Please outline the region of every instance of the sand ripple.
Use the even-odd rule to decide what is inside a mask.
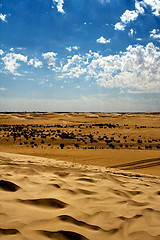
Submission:
[[[35,199],[23,200],[18,200],[19,202],[32,205],[40,207],[45,207],[60,208],[64,208],[68,205],[67,204],[59,200],[52,198],[46,198],[42,199],[43,198],[39,199]]]
[[[37,157],[0,153],[1,166],[0,171],[1,175],[0,186],[0,239],[7,240],[15,239],[36,240],[34,239],[43,240],[51,239],[64,240],[137,240],[141,239],[152,240],[160,240],[160,178],[151,176],[129,173],[111,169],[89,166],[84,166],[76,164]]]
[[[0,181],[0,188],[6,191],[10,191],[13,192],[17,191],[20,187],[13,183],[9,181],[1,180]]]

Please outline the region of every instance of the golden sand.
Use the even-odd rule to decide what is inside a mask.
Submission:
[[[1,168],[0,193],[1,218],[0,225],[0,239],[7,240],[13,239],[18,240],[24,239],[33,240],[37,239],[42,240],[52,239],[61,240],[98,240],[117,240],[121,239],[128,240],[146,239],[151,240],[160,239],[160,177],[125,172],[118,170],[101,167],[72,163],[45,158],[5,153],[0,153]]]
[[[5,240],[45,240],[49,239],[60,240],[144,240],[160,240],[160,139],[160,114],[123,114],[91,113],[12,113],[8,114],[0,114],[0,161],[1,165],[0,172],[0,239]]]
[[[5,114],[0,113],[0,151],[4,152],[38,156],[51,158],[60,160],[107,167],[114,167],[120,169],[155,175],[160,175],[160,114],[139,114],[129,113],[125,114],[107,113],[15,113]]]

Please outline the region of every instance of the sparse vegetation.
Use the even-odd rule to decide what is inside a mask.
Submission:
[[[62,142],[60,145],[61,150],[62,149],[64,148],[64,144]]]
[[[141,124],[142,125],[119,124],[117,119],[117,123],[108,122],[104,122],[105,118],[96,119],[94,122],[92,118],[80,123],[77,120],[72,123],[64,124],[62,120],[57,124],[39,124],[30,123],[28,124],[0,124],[0,132],[1,138],[0,142],[3,146],[3,144],[19,145],[22,147],[40,147],[53,149],[58,148],[63,149],[65,145],[67,148],[73,148],[78,149],[82,148],[95,149],[121,149],[119,148],[136,149],[156,150],[160,149],[160,140],[158,137],[157,131],[158,127],[154,127],[154,129],[152,129],[153,135],[150,134],[152,126],[145,125]],[[131,136],[128,131],[132,132]],[[34,117],[30,118],[34,120]]]

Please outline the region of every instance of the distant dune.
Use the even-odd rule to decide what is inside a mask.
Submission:
[[[46,240],[50,239],[63,240],[137,240],[141,239],[152,240],[160,240],[160,178],[153,176],[126,172],[110,168],[78,164],[46,158],[4,153],[0,152],[0,159],[1,166],[0,171],[1,175],[0,186],[0,239],[7,240],[19,240],[23,239],[30,240]]]
[[[109,167],[141,173],[145,173],[160,176],[160,113],[75,113],[38,113],[0,113],[0,151],[3,152],[23,154],[49,158],[77,163]]]

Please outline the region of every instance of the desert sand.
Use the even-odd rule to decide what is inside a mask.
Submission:
[[[155,175],[160,176],[160,113],[85,113],[0,113],[0,151],[3,152],[13,153],[43,157],[83,164],[110,167],[114,167],[123,170],[127,170],[135,172]]]
[[[0,153],[1,168],[0,193],[0,208],[1,212],[0,231],[0,239],[6,240],[17,239],[33,240],[37,239],[42,240],[48,239],[65,240],[98,240],[117,240],[121,239],[128,240],[137,240],[141,239],[150,240],[160,240],[160,178],[155,176],[131,173],[113,169],[88,165],[83,165],[39,157],[5,153]]]
[[[132,114],[82,113],[0,113],[0,120],[0,207],[0,239],[14,240],[43,240],[47,239],[62,240],[144,240],[160,240],[160,120],[160,114]]]

